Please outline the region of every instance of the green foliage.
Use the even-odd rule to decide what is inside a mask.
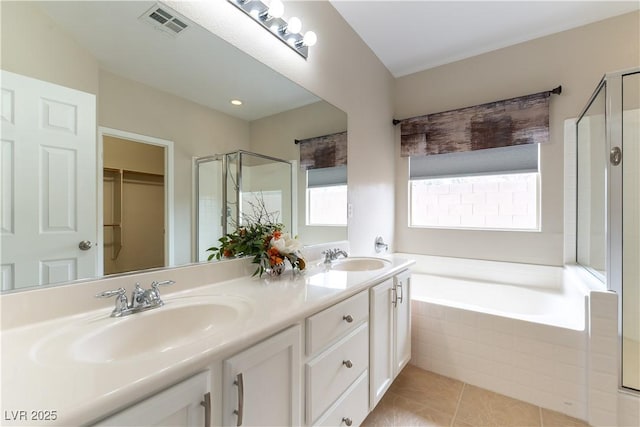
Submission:
[[[275,220],[276,215],[267,211],[263,200],[259,199],[257,204],[251,204],[253,210],[252,214],[244,216],[244,222],[248,224],[237,227],[235,231],[227,234],[219,239],[220,245],[206,249],[210,254],[207,260],[248,256],[253,256],[252,262],[259,265],[253,275],[262,275],[266,269],[283,262],[286,257],[292,266],[301,270],[305,268],[305,262],[296,251],[282,253],[277,249],[271,246],[272,239],[282,239],[284,225]]]

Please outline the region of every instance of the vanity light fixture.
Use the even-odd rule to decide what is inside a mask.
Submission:
[[[288,21],[283,18],[284,12],[284,6],[281,0],[227,0],[232,4],[244,12],[263,27],[290,47],[306,59],[308,56],[308,48],[316,44],[317,40],[317,35],[312,31],[308,31],[302,34],[302,23],[300,19],[296,17],[291,17]]]

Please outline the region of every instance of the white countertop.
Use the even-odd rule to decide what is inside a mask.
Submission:
[[[362,272],[327,271],[322,267],[315,267],[295,277],[290,270],[276,278],[243,277],[183,290],[187,286],[178,280],[173,293],[165,295],[165,307],[117,319],[109,317],[112,306],[3,330],[1,334],[2,351],[2,425],[39,425],[33,419],[9,421],[19,411],[47,411],[56,411],[57,419],[53,422],[41,422],[42,425],[75,425],[89,423],[132,404],[204,369],[213,362],[227,357],[335,303],[359,292],[409,267],[413,261],[395,256],[386,256],[391,263],[382,269]],[[242,308],[241,316],[222,329],[199,334],[197,339],[179,346],[136,355],[125,359],[105,362],[81,361],[71,355],[71,346],[66,344],[92,328],[99,329],[116,322],[132,322],[179,304],[185,299],[194,300],[212,298],[231,298]],[[149,333],[162,333],[162,324]]]

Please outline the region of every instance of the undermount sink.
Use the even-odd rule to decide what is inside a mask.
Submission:
[[[331,270],[346,271],[369,271],[381,269],[391,264],[387,259],[363,257],[348,257],[350,258],[341,259],[333,262],[331,266]]]
[[[105,318],[95,319],[78,326],[69,328],[64,332],[46,340],[35,353],[36,358],[43,362],[55,359],[94,363],[103,363],[148,355],[157,355],[196,341],[225,328],[232,322],[240,318],[251,309],[249,303],[240,298],[227,296],[197,298],[193,297],[169,299],[159,308],[121,318]]]

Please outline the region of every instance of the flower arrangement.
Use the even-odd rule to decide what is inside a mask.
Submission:
[[[239,226],[231,233],[227,234],[219,239],[220,246],[207,249],[212,252],[207,260],[245,256],[253,256],[252,262],[259,265],[253,275],[261,275],[266,272],[273,275],[279,275],[284,269],[284,263],[287,259],[294,269],[305,270],[306,264],[300,253],[302,245],[298,240],[283,232],[284,225],[273,220],[273,215],[267,213],[263,202],[254,207],[254,214],[244,218],[248,225]]]

